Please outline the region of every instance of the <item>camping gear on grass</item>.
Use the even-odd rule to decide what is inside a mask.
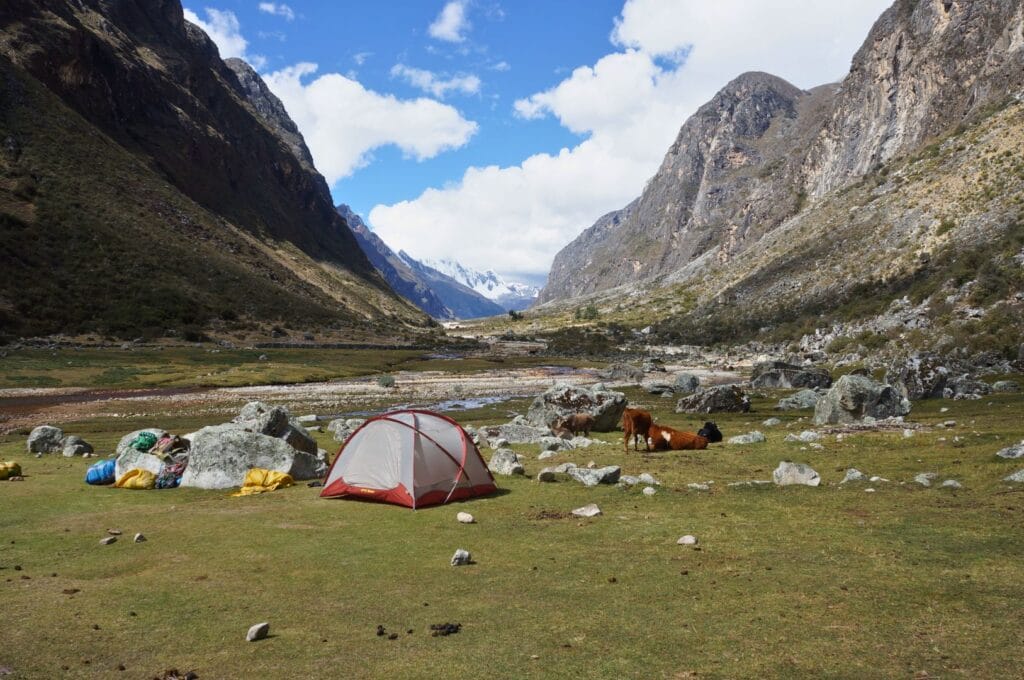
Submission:
[[[494,480],[476,446],[458,423],[444,415],[422,410],[405,410],[388,413],[368,420],[346,440],[329,470],[320,496],[324,498],[341,497],[386,502],[413,508],[430,506],[492,493],[496,488]]]
[[[114,484],[115,488],[120,488],[136,490],[146,490],[155,488],[155,475],[150,471],[137,468],[133,468],[120,477]]]
[[[251,468],[246,474],[244,482],[239,492],[231,495],[240,496],[252,495],[275,490],[281,488],[292,486],[294,482],[291,476],[285,473],[261,468]]]
[[[167,461],[162,466],[159,473],[156,477],[155,488],[159,489],[176,488],[180,485],[181,480],[188,463],[188,456],[180,454],[173,457],[168,457]]]
[[[116,459],[106,459],[94,464],[88,468],[85,478],[86,483],[92,485],[107,485],[115,482]]]
[[[166,459],[170,458],[172,454],[181,453],[187,451],[189,447],[189,441],[179,436],[168,434],[159,439],[149,452],[154,455]]]
[[[0,480],[5,480],[11,477],[21,476],[22,472],[19,464],[15,462],[4,462],[0,461]]]

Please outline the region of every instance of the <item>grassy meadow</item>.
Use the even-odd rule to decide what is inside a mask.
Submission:
[[[610,443],[537,461],[537,445],[517,445],[530,475],[559,461],[622,465],[624,475],[650,472],[663,483],[653,497],[611,486],[588,489],[573,481],[539,484],[527,478],[498,478],[501,492],[489,498],[416,511],[388,505],[321,499],[305,484],[263,495],[233,499],[227,491],[175,490],[140,492],[90,487],[82,482],[90,460],[28,457],[23,435],[0,436],[0,459],[21,461],[27,480],[0,483],[0,666],[14,678],[154,678],[174,667],[207,678],[399,677],[760,678],[1019,677],[1024,657],[1024,486],[999,481],[1024,463],[997,459],[994,452],[1024,437],[1024,395],[969,401],[918,401],[910,420],[930,426],[955,418],[955,428],[930,427],[907,439],[898,431],[823,437],[821,450],[782,439],[809,426],[810,411],[775,413],[769,396],[755,399],[755,413],[715,417],[726,437],[760,428],[769,441],[747,446],[715,445],[705,452],[622,453],[621,432],[594,435]],[[824,479],[820,488],[729,489],[727,482],[766,478],[781,459],[810,463]],[[123,433],[150,422],[96,420],[64,426],[107,452]],[[699,418],[671,413],[673,402],[635,390],[626,390],[632,402],[649,405],[664,424],[695,428]],[[527,408],[520,401],[454,415],[465,424],[497,423],[506,410]],[[963,490],[923,488],[909,481],[925,470],[962,482]],[[848,466],[892,481],[838,486]],[[271,638],[253,644],[243,639],[249,625],[270,621]],[[476,564],[454,569],[447,564],[456,547],[471,551]],[[568,514],[584,504],[597,502],[604,514],[584,521]],[[430,624],[462,623],[460,634],[432,638]],[[184,432],[209,422],[183,418],[160,426]],[[125,532],[113,546],[97,544],[112,527]],[[683,533],[699,537],[696,549],[675,544]],[[711,492],[688,491],[687,483],[710,481]],[[478,524],[457,524],[457,511],[471,512]],[[783,424],[765,429],[760,421],[779,416]],[[322,447],[336,449],[328,434],[317,434]],[[399,638],[376,635],[378,624]],[[131,543],[136,531],[149,540]]]

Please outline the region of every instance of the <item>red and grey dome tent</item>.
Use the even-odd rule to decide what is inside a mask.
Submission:
[[[404,410],[389,413],[369,419],[346,440],[328,471],[320,496],[324,498],[344,497],[385,502],[415,508],[437,505],[491,493],[497,488],[493,478],[476,446],[457,422],[440,414],[419,410]]]

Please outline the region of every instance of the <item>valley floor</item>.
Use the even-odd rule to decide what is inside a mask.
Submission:
[[[174,667],[206,678],[437,677],[737,678],[742,677],[1012,677],[1024,663],[1024,580],[1024,487],[1000,481],[1024,464],[997,458],[994,452],[1024,438],[1024,395],[999,395],[976,401],[923,400],[914,404],[912,437],[898,430],[822,436],[822,450],[784,440],[786,434],[811,429],[808,411],[773,412],[778,393],[756,395],[753,413],[715,416],[726,437],[758,429],[768,436],[765,443],[672,453],[623,453],[621,433],[598,433],[604,443],[539,462],[537,445],[515,445],[532,477],[545,465],[567,462],[622,465],[623,474],[652,473],[661,483],[653,497],[615,487],[586,488],[574,482],[539,484],[528,478],[498,478],[500,492],[489,498],[417,511],[386,505],[321,499],[304,484],[250,498],[193,489],[140,492],[85,486],[82,476],[92,460],[28,457],[22,430],[0,435],[0,459],[22,463],[25,482],[0,482],[0,614],[4,632],[0,666],[12,678],[99,677],[153,678]],[[188,400],[137,404],[90,402],[61,426],[107,453],[128,430],[156,425],[182,433],[224,420],[221,415],[253,397],[287,405],[297,414],[319,411],[337,397],[312,386],[196,392],[217,398],[193,409]],[[537,366],[489,367],[454,373],[396,374],[399,394],[377,394],[375,380],[339,400],[347,410],[371,410],[428,396],[462,398],[488,396],[503,380],[525,380],[505,396],[535,393],[563,374]],[[730,482],[768,478],[781,459],[809,463],[822,475],[821,487],[736,488]],[[529,399],[513,399],[450,413],[465,425],[497,424],[526,409]],[[672,413],[673,402],[627,387],[630,404],[648,406],[663,423],[692,429],[699,418]],[[912,478],[926,470],[964,484],[959,490],[920,487]],[[890,481],[839,485],[850,466]],[[244,631],[261,620],[270,622],[270,639],[247,644]],[[471,551],[476,564],[454,569],[447,563],[457,547]],[[598,504],[604,514],[584,521],[568,514],[588,502]],[[432,638],[430,624],[462,623],[458,634]],[[113,546],[97,543],[112,527],[125,532]],[[334,452],[338,445],[327,432],[315,434],[321,446]],[[699,537],[697,548],[675,544],[684,533]],[[477,524],[457,524],[458,511],[472,512]],[[590,371],[574,371],[569,379],[595,381]],[[686,485],[713,481],[708,492],[690,490]],[[761,422],[774,415],[782,424],[766,427]],[[146,543],[131,543],[135,532],[146,534]],[[378,624],[399,638],[376,635]]]

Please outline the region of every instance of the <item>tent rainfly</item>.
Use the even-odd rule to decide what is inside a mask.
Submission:
[[[475,445],[460,425],[446,416],[424,410],[404,410],[389,413],[369,419],[346,440],[329,470],[320,497],[325,498],[343,497],[391,503],[414,508],[431,506],[491,493],[497,489],[494,479]]]

